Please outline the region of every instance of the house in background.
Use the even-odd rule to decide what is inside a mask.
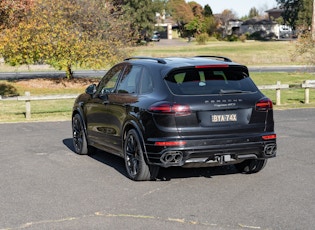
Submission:
[[[269,20],[275,20],[281,17],[281,16],[284,11],[283,9],[278,8],[275,8],[265,11],[268,15]]]
[[[224,31],[226,35],[230,35],[234,34],[239,35],[241,34],[241,29],[240,31],[241,26],[243,23],[243,21],[236,19],[232,19],[228,21],[225,27],[225,30]]]
[[[258,38],[267,39],[280,39],[279,28],[280,25],[276,22],[271,20],[263,19],[262,20],[256,19],[249,19],[242,23],[241,28],[240,30],[241,34],[248,34]]]
[[[288,38],[292,37],[293,32],[291,27],[285,25],[281,25],[276,22],[276,19],[280,18],[284,9],[275,8],[265,11],[268,14],[262,18],[254,18],[244,21],[237,19],[231,19],[226,21],[221,18],[221,14],[214,14],[214,15],[218,22],[218,31],[224,37],[231,35],[239,35],[246,34],[250,35],[254,39],[275,39]],[[177,24],[170,15],[165,15],[165,11],[161,14],[156,12],[157,23],[155,25],[156,31],[158,31],[161,39],[172,39],[178,37],[178,33],[174,32],[179,28]]]
[[[232,28],[232,30],[226,30],[232,32],[237,31],[238,33],[233,34],[248,34],[254,37],[264,39],[276,39],[287,38],[291,37],[293,32],[291,27],[286,25],[281,25],[275,21],[280,17],[284,9],[274,8],[269,10],[265,11],[267,13],[267,17],[263,19],[259,18],[254,18],[244,21],[236,26],[236,28]],[[228,25],[235,26],[235,20],[230,20]]]
[[[165,39],[172,39],[173,37],[173,27],[176,26],[176,25],[172,18],[165,15],[165,13],[161,14],[160,13],[156,13],[156,18],[157,22],[155,25],[156,30],[159,32],[160,36],[160,38]]]

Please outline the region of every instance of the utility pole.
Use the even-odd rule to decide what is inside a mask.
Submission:
[[[312,32],[311,30],[312,35],[312,39],[315,40],[315,0],[313,0],[313,6],[312,21]]]

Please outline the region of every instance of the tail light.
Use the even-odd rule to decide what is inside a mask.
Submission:
[[[265,98],[261,99],[261,100],[257,102],[255,107],[256,111],[267,111],[272,109],[273,108],[273,104],[271,100],[268,98]]]
[[[166,114],[173,114],[176,116],[187,116],[191,114],[191,110],[189,105],[173,104],[165,102],[159,102],[150,106],[149,110],[150,112]]]

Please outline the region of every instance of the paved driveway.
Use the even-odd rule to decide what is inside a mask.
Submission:
[[[71,125],[69,121],[63,122],[0,124],[0,169],[1,174],[0,185],[0,229],[185,229],[269,229],[315,229],[315,178],[315,152],[314,148],[315,126],[315,109],[300,110],[276,111],[275,116],[278,139],[278,157],[270,160],[264,170],[257,174],[251,175],[237,174],[233,167],[192,169],[171,168],[160,172],[159,181],[149,182],[133,182],[126,178],[123,160],[99,151],[93,157],[76,155],[72,150],[71,135]]]

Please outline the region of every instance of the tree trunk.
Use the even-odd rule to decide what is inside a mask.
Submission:
[[[66,71],[66,76],[68,80],[69,78],[69,80],[73,78],[73,72],[71,68],[72,67],[70,63],[69,65],[68,63]]]
[[[315,0],[313,0],[313,7],[312,22],[312,29],[311,34],[312,32],[312,39],[315,40]]]

